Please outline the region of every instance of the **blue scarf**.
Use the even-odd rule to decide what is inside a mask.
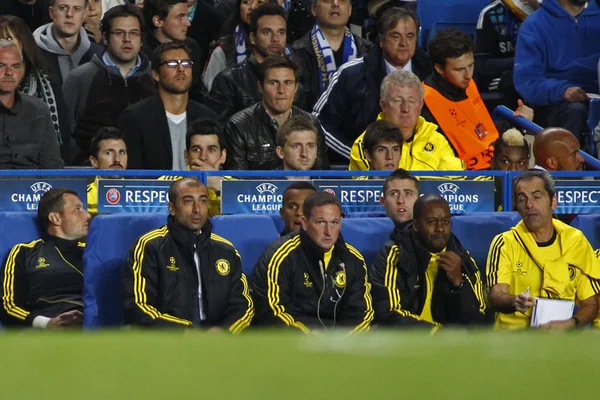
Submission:
[[[246,58],[247,54],[246,43],[245,45],[246,36],[245,32],[241,26],[242,25],[237,25],[233,33],[234,43],[235,49],[236,63],[242,63]]]
[[[321,31],[317,24],[315,24],[311,32],[310,39],[317,58],[319,83],[320,93],[324,92],[328,85],[331,77],[337,70],[338,66],[336,66],[334,53],[325,37]],[[342,63],[345,63],[357,57],[358,54],[354,38],[347,26],[345,29],[345,35],[343,43],[343,48]]]

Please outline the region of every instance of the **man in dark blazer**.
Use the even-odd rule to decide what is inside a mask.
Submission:
[[[188,125],[200,118],[217,118],[216,114],[208,108],[189,99],[189,91],[192,84],[192,64],[190,51],[185,44],[178,42],[162,43],[152,54],[152,75],[158,86],[158,94],[132,105],[122,112],[119,121],[119,128],[125,136],[127,144],[129,160],[129,169],[148,169],[184,170],[188,167],[183,156],[186,144],[185,139]]]

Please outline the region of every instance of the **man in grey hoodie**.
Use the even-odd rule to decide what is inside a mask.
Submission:
[[[86,8],[88,0],[49,0],[49,14],[53,22],[42,26],[35,30],[33,34],[37,44],[55,76],[61,85],[71,70],[80,65],[90,61],[93,55],[102,53],[102,48],[96,44],[90,42],[85,30],[82,26],[86,15]]]

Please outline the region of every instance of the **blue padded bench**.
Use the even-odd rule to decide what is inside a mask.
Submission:
[[[84,259],[85,272],[84,283],[84,327],[89,328],[120,325],[123,319],[121,286],[120,281],[121,272],[127,253],[137,238],[149,231],[165,225],[168,215],[160,213],[120,213],[122,214],[102,215],[94,218],[90,227]],[[242,258],[242,268],[250,279],[252,269],[263,250],[271,241],[277,238],[277,231],[271,218],[265,215],[233,215],[212,217],[213,232],[231,241],[240,253]]]
[[[575,218],[570,225],[582,231],[590,243],[594,250],[600,248],[600,215],[594,214],[582,214],[575,217]]]

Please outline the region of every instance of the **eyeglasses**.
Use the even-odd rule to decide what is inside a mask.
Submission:
[[[141,37],[141,31],[136,30],[132,31],[116,30],[112,31],[110,31],[111,34],[119,39],[124,39],[128,34],[131,39]]]
[[[176,60],[166,60],[160,63],[159,65],[165,65],[169,68],[176,68],[180,65],[184,68],[188,68],[192,67],[193,63],[191,60],[187,59],[180,59]]]

